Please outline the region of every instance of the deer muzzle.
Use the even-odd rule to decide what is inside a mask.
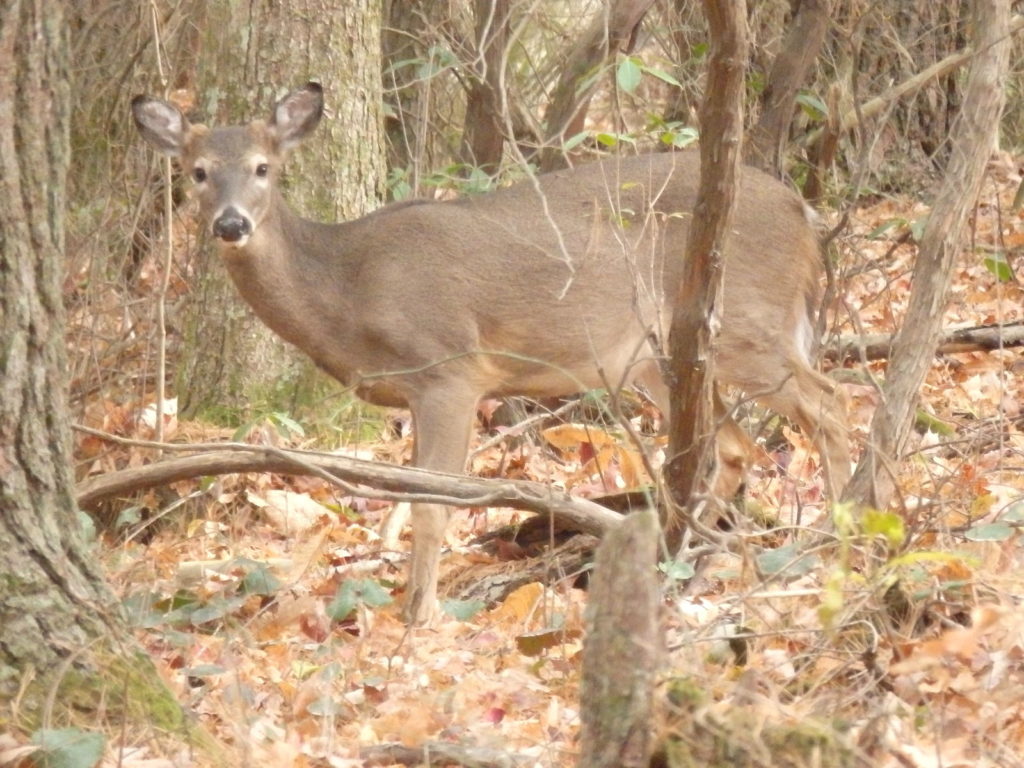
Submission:
[[[252,225],[250,219],[234,207],[227,207],[213,220],[212,229],[214,236],[226,243],[239,244],[252,234]]]

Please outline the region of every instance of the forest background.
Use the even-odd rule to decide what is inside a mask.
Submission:
[[[468,194],[604,153],[681,148],[694,143],[710,44],[699,4],[616,0],[412,2],[94,2],[65,8],[70,145],[60,295],[66,316],[66,372],[77,482],[155,461],[154,441],[309,447],[398,462],[409,458],[408,418],[363,406],[325,379],[254,320],[235,293],[196,222],[183,182],[136,138],[127,106],[137,92],[165,96],[204,121],[223,124],[263,116],[280,94],[310,79],[324,84],[330,111],[317,136],[290,159],[288,201],[311,219],[338,220],[365,214],[388,200]],[[758,523],[740,522],[739,547],[711,536],[698,574],[681,563],[665,563],[668,650],[652,724],[667,764],[1017,765],[1023,740],[1017,522],[1021,517],[1020,355],[1009,335],[951,338],[930,367],[913,433],[890,469],[896,500],[854,521],[839,519],[835,546],[801,558],[789,529],[815,524],[826,510],[817,460],[800,433],[749,405],[741,411],[762,452],[741,505]],[[577,561],[542,554],[538,571],[521,564],[522,544],[469,545],[484,523],[521,523],[523,514],[507,510],[462,512],[451,535],[449,623],[407,645],[389,593],[397,587],[402,544],[381,545],[376,532],[391,503],[360,500],[322,479],[269,473],[182,482],[95,507],[104,570],[177,700],[247,765],[414,763],[449,748],[462,763],[562,765],[576,760],[584,596],[572,588]],[[969,3],[805,1],[750,3],[745,81],[747,158],[797,187],[834,225],[825,288],[822,355],[850,398],[852,422],[862,443],[883,393],[889,335],[901,328],[931,205],[946,180],[979,26]],[[1019,151],[1024,133],[1019,73],[1010,67],[997,80],[1007,103],[963,241],[948,263],[952,299],[942,317],[945,328],[1019,324],[1022,298],[1015,272],[1022,235]],[[524,405],[490,406],[471,470],[478,475],[542,479],[591,498],[645,485],[643,452],[609,419],[579,425],[603,406],[596,396],[558,422],[541,420]],[[32,760],[31,749],[82,756],[84,733],[106,732],[97,760],[182,763],[165,722],[117,737],[116,718],[99,708],[45,710],[13,696],[0,761]],[[513,589],[473,592],[514,572],[527,574]],[[1007,12],[1007,3],[977,3],[974,13]],[[639,399],[626,418],[654,418]]]

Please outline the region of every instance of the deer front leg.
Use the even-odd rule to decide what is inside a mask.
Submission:
[[[413,504],[411,524],[413,537],[412,550],[406,589],[406,600],[402,616],[408,624],[422,625],[433,623],[438,617],[437,585],[441,551],[450,511],[447,507],[434,504]]]
[[[422,393],[411,403],[415,443],[414,464],[421,468],[453,473],[464,472],[471,431],[475,416],[477,394],[450,386]],[[430,623],[438,617],[437,588],[441,550],[450,510],[442,505],[418,503],[412,506],[412,550],[403,615],[407,623],[419,625]]]

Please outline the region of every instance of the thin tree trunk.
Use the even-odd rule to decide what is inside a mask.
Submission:
[[[763,99],[764,107],[760,118],[747,137],[745,154],[747,162],[778,178],[782,178],[784,151],[798,91],[805,82],[822,46],[828,26],[830,10],[830,0],[802,0],[770,72]]]
[[[992,153],[1003,104],[1009,52],[1009,4],[1007,0],[973,0],[973,23],[977,52],[970,69],[962,110],[956,119],[950,139],[950,158],[943,181],[927,223],[912,278],[912,290],[906,318],[896,337],[886,379],[883,401],[874,415],[866,451],[846,492],[845,498],[877,508],[885,508],[896,486],[888,466],[902,454],[911,430],[919,393],[941,334],[941,322],[948,300],[952,269],[961,248],[964,228],[978,197],[985,170]]]
[[[508,26],[511,9],[511,0],[474,0],[476,28],[476,64],[479,68],[468,94],[463,142],[463,162],[485,169],[490,174],[498,170],[503,154],[505,123],[502,114],[506,109],[502,95],[504,84],[504,70],[509,32]]]
[[[709,23],[711,46],[707,86],[701,110],[701,181],[686,250],[686,269],[678,291],[669,338],[670,364],[667,379],[671,385],[669,444],[664,477],[677,507],[685,508],[692,504],[696,495],[707,490],[710,458],[714,455],[713,399],[714,395],[712,341],[720,310],[724,246],[733,206],[741,154],[744,78],[747,45],[745,11],[741,0],[722,2],[705,0],[705,12]]]
[[[722,255],[739,172],[746,31],[744,0],[704,0],[711,41],[708,81],[701,117],[701,182],[686,254],[687,264],[673,318],[670,338],[671,364],[668,380],[672,384],[669,455],[664,476],[678,505],[689,505],[706,478],[705,461],[713,446],[712,405],[713,401],[712,330],[720,302],[722,279]],[[654,682],[661,660],[658,584],[653,566],[657,553],[658,522],[652,510],[640,510],[607,535],[599,548],[591,588],[581,688],[582,720],[580,767],[640,767],[649,765],[652,751],[652,721]]]
[[[590,99],[596,89],[598,78],[594,76],[618,51],[630,49],[638,27],[654,0],[608,0],[608,7],[599,11],[573,50],[554,91],[545,116],[545,144],[541,156],[541,170],[551,170],[566,165],[562,143],[582,130]]]

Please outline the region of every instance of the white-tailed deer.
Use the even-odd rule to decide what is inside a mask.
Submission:
[[[299,218],[283,201],[276,183],[286,153],[314,130],[324,111],[321,86],[311,83],[280,100],[267,122],[211,129],[191,124],[172,104],[139,96],[131,104],[139,132],[161,153],[179,158],[184,172],[194,180],[202,208],[231,277],[256,314],[280,336],[305,351],[323,369],[372,403],[411,408],[415,434],[415,465],[455,473],[464,471],[477,400],[485,396],[551,396],[640,381],[662,406],[668,403],[658,364],[677,289],[699,177],[699,158],[691,152],[619,157],[548,174],[497,191],[452,201],[400,203],[349,223],[321,224]],[[849,478],[850,462],[845,416],[832,383],[808,365],[813,330],[810,318],[820,267],[819,246],[801,199],[760,171],[744,170],[726,254],[723,323],[715,346],[717,380],[734,385],[799,424],[817,443],[833,497]],[[412,622],[428,621],[435,613],[438,566],[448,509],[420,503],[412,511],[413,543],[405,612]]]

